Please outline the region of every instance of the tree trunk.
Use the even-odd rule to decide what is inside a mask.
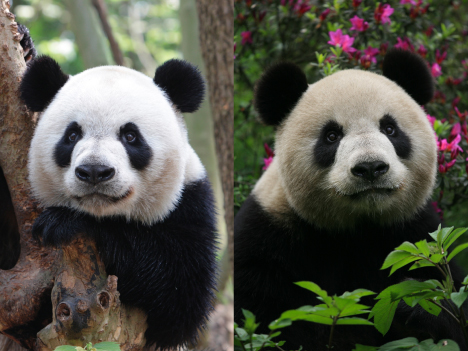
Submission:
[[[232,277],[233,271],[233,232],[234,228],[233,195],[233,85],[234,81],[233,66],[233,0],[227,0],[212,1],[208,0],[197,0],[198,13],[200,30],[200,42],[206,69],[211,107],[214,123],[215,141],[224,197],[225,220],[227,227],[229,241],[230,267],[229,272]]]
[[[35,116],[28,111],[18,97],[18,87],[26,67],[19,42],[21,38],[7,0],[0,0],[0,169],[5,177],[0,177],[0,190],[7,189],[11,197],[0,197],[0,210],[11,207],[15,212],[0,213],[0,229],[6,223],[15,223],[8,232],[0,230],[1,244],[5,234],[18,237],[21,249],[18,261],[5,262],[15,266],[8,270],[0,270],[0,332],[27,349],[49,351],[59,344],[70,344],[83,346],[86,342],[113,341],[121,343],[121,350],[141,351],[145,342],[146,316],[142,311],[120,305],[116,285],[117,277],[106,275],[102,263],[91,240],[78,238],[70,245],[60,250],[44,248],[33,239],[31,233],[32,224],[40,211],[37,203],[30,195],[27,173],[27,155],[34,128]],[[0,342],[0,350],[10,346],[3,338]]]

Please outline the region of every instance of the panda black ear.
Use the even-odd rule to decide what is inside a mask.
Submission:
[[[383,62],[383,75],[396,83],[406,91],[419,105],[423,105],[427,103],[432,99],[434,92],[434,81],[428,66],[422,57],[407,50],[393,49],[387,52]]]
[[[292,63],[286,62],[282,62],[269,67],[263,74],[256,86],[254,101],[255,107],[260,116],[261,120],[268,125],[278,126],[282,121],[291,111],[299,100],[308,87],[307,79],[304,73],[299,67]]]
[[[69,76],[63,73],[58,63],[50,57],[46,56],[40,56],[30,62],[23,76],[20,86],[20,96],[23,101],[30,110],[36,112],[40,112],[44,111],[60,89],[65,85],[69,78]]]
[[[198,68],[195,66],[185,61],[176,59],[173,59],[166,62],[162,65],[158,67],[155,73],[154,81],[159,87],[163,89],[170,99],[177,107],[180,112],[195,112],[200,106],[203,100],[205,91],[205,84]]]

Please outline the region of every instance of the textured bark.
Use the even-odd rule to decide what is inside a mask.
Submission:
[[[220,171],[224,196],[225,217],[229,239],[230,269],[231,277],[233,272],[233,231],[234,227],[233,194],[233,81],[234,77],[233,70],[233,0],[221,0],[217,1],[205,0],[197,0],[200,34],[200,43],[207,73],[208,86],[214,125],[216,149],[218,157],[218,164]]]
[[[66,344],[76,346],[82,346],[88,342],[114,341],[121,344],[121,350],[141,350],[145,343],[144,332],[146,328],[146,316],[143,311],[121,305],[117,288],[117,276],[106,276],[104,265],[100,260],[94,242],[81,237],[76,239],[71,245],[60,250],[61,255],[61,266],[55,278],[55,283],[52,291],[53,321],[38,333],[37,350],[44,351],[51,351],[60,345]]]
[[[32,225],[40,211],[37,203],[31,197],[27,175],[27,155],[34,128],[35,116],[28,112],[18,97],[18,87],[23,73],[26,67],[19,42],[21,38],[7,0],[0,0],[0,167],[5,177],[0,177],[0,191],[8,191],[12,198],[5,202],[5,197],[0,198],[0,209],[12,207],[15,213],[6,213],[17,226],[11,233],[18,232],[21,252],[15,266],[8,270],[0,270],[0,333],[26,348],[36,350],[50,350],[58,344],[71,343],[83,345],[87,340],[94,343],[104,340],[117,341],[122,344],[122,350],[140,351],[145,341],[143,336],[146,329],[146,315],[141,311],[120,305],[115,277],[105,275],[104,267],[97,254],[93,243],[88,240],[79,239],[62,250],[43,248],[31,236]],[[2,337],[0,341],[0,349],[10,350],[10,343]],[[6,232],[0,230],[0,246]],[[16,262],[3,261],[12,265]],[[62,323],[58,328],[57,319]],[[1,251],[4,255],[9,252]]]

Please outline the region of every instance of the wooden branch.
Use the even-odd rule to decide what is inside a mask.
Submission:
[[[105,2],[102,0],[92,0],[92,4],[96,9],[98,13],[103,29],[108,39],[111,49],[114,60],[117,65],[124,66],[123,54],[114,36],[111,28],[107,18],[108,18],[107,8]]]
[[[200,34],[200,42],[207,72],[208,87],[214,123],[216,149],[218,157],[218,164],[220,171],[224,196],[225,218],[228,232],[230,261],[230,275],[233,276],[233,246],[234,216],[233,205],[234,201],[233,192],[233,86],[234,82],[233,61],[233,1],[229,0],[212,1],[208,0],[197,0]]]
[[[70,245],[61,249],[61,266],[57,274],[52,292],[53,316],[53,322],[38,333],[37,350],[44,351],[53,351],[57,346],[65,344],[82,347],[88,342],[95,343],[105,341],[113,341],[121,344],[121,350],[142,350],[145,344],[144,332],[147,330],[146,315],[142,310],[121,305],[117,288],[117,277],[106,275],[104,266],[99,257],[94,243],[85,237],[79,237]]]
[[[36,116],[29,113],[18,97],[18,87],[26,67],[19,42],[21,38],[7,0],[0,0],[0,168],[5,176],[0,178],[0,190],[9,192],[12,203],[5,203],[14,209],[14,217],[11,222],[17,222],[17,228],[12,231],[12,235],[18,232],[21,251],[18,262],[11,270],[0,270],[0,332],[23,347],[33,350],[50,351],[56,346],[67,343],[83,346],[87,342],[95,343],[106,340],[120,342],[122,350],[140,351],[145,343],[146,317],[143,311],[120,305],[117,289],[117,278],[113,276],[108,277],[92,240],[81,237],[62,250],[44,248],[32,238],[31,229],[35,219],[39,214],[38,204],[30,195],[30,187],[27,176],[27,159],[29,146],[34,130]],[[5,204],[4,196],[0,201],[0,212]],[[0,339],[3,349],[9,344]],[[0,229],[4,219],[0,213]],[[5,234],[0,230],[0,239]]]
[[[18,99],[18,86],[26,66],[23,57],[23,51],[19,43],[21,35],[18,33],[14,15],[9,10],[9,4],[7,0],[0,0],[0,165],[10,192],[20,236],[21,251],[18,263],[13,269],[6,271],[0,271],[0,331],[25,347],[32,348],[35,342],[34,330],[50,317],[50,311],[46,312],[41,310],[42,302],[47,299],[47,293],[51,290],[53,283],[53,275],[55,268],[55,253],[50,250],[39,247],[31,238],[31,230],[33,222],[39,213],[38,205],[30,196],[27,175],[27,156],[30,142],[34,129],[33,116]]]

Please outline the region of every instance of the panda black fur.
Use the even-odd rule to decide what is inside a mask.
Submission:
[[[424,61],[419,57],[406,51],[392,50],[387,54],[383,67],[384,76],[357,70],[341,71],[308,86],[303,72],[291,63],[279,63],[266,71],[256,86],[255,105],[263,122],[277,127],[275,158],[235,217],[235,321],[241,324],[244,317],[240,308],[252,311],[261,323],[260,331],[268,332],[267,324],[278,318],[284,311],[318,303],[313,294],[292,283],[300,281],[312,281],[332,295],[363,288],[379,293],[384,288],[407,279],[427,280],[438,277],[438,271],[428,268],[410,271],[402,268],[388,278],[388,270],[379,270],[386,256],[404,241],[414,242],[430,238],[427,233],[435,231],[440,221],[429,200],[435,183],[437,149],[433,131],[420,105],[427,103],[433,95],[432,77]],[[389,333],[384,337],[374,328],[366,326],[338,326],[335,331],[334,350],[352,350],[356,343],[376,346],[409,336],[425,339],[452,338],[464,349],[464,339],[456,324],[443,313],[437,318],[418,308],[411,309],[401,302]],[[330,330],[329,326],[305,322],[294,322],[292,326],[283,329],[279,340],[287,340],[284,349],[325,350]],[[456,266],[451,266],[458,284],[462,278]],[[372,306],[375,302],[372,297],[363,300],[364,304]]]
[[[195,341],[199,330],[204,327],[212,307],[216,282],[216,237],[214,200],[205,170],[189,143],[181,112],[192,112],[198,109],[204,94],[204,83],[197,69],[185,61],[171,60],[159,67],[153,80],[140,73],[124,67],[98,67],[70,77],[62,72],[58,64],[50,58],[42,56],[31,62],[21,82],[21,96],[30,110],[42,112],[31,145],[29,157],[29,175],[33,192],[46,209],[34,222],[33,233],[47,245],[57,246],[66,245],[80,232],[94,238],[107,272],[118,277],[118,289],[122,303],[142,308],[148,315],[147,344],[155,344],[162,350],[182,346]]]

